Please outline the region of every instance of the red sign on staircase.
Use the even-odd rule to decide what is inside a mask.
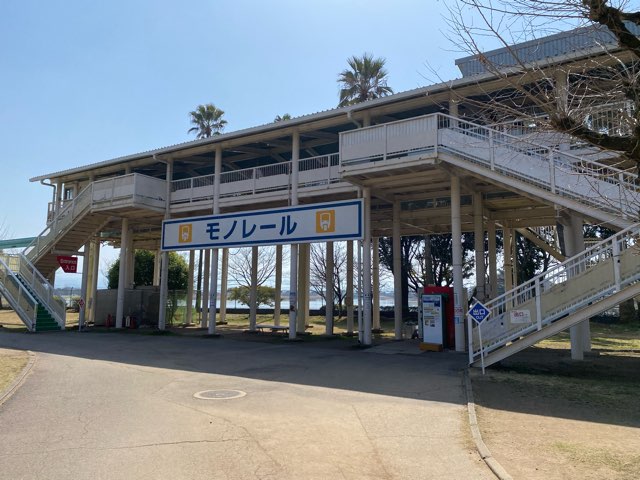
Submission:
[[[66,273],[76,273],[77,271],[78,258],[71,256],[57,256],[58,263],[62,269]]]

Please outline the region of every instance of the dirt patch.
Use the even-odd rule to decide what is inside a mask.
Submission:
[[[17,350],[5,349],[0,349],[0,394],[2,394],[5,390],[21,372],[27,363],[29,358],[27,352]]]
[[[479,424],[485,441],[494,456],[514,478],[531,480],[554,479],[640,479],[640,410],[637,405],[640,394],[640,352],[635,352],[636,340],[625,333],[616,332],[606,341],[607,332],[597,328],[594,334],[594,346],[600,345],[581,362],[571,361],[569,352],[558,347],[564,346],[565,337],[556,338],[537,347],[530,348],[492,368],[483,377],[479,371],[471,371]]]

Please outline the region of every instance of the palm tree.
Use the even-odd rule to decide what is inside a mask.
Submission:
[[[292,118],[292,116],[288,113],[286,113],[281,116],[282,115],[277,115],[274,120],[274,122],[279,122],[289,120],[293,119]]]
[[[194,126],[188,130],[188,133],[197,132],[197,139],[207,138],[221,133],[227,123],[228,122],[221,117],[224,115],[224,111],[209,103],[210,104],[200,105],[195,110],[190,112],[191,122]]]
[[[346,61],[350,68],[343,71],[339,74],[338,82],[341,84],[339,107],[353,104],[392,94],[393,90],[387,86],[387,78],[388,72],[384,67],[386,60],[383,58],[373,58],[373,54],[365,53],[360,57],[353,56]]]

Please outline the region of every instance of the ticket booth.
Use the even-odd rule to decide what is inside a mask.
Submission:
[[[444,286],[426,286],[423,291],[423,295],[438,295],[441,297],[440,308],[442,315],[442,341],[440,342],[444,348],[455,349],[454,300],[453,288]],[[421,315],[420,328],[420,335],[424,340],[424,320]],[[433,330],[437,327],[431,327]],[[435,335],[435,331],[431,334]]]

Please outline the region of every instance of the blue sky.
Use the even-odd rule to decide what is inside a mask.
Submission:
[[[9,237],[36,236],[45,226],[46,205],[51,198],[51,189],[28,181],[30,177],[190,140],[188,112],[199,104],[212,102],[225,111],[229,131],[271,122],[277,114],[301,115],[336,107],[338,96],[337,74],[346,67],[346,57],[369,52],[387,59],[390,86],[400,92],[433,83],[437,78],[425,64],[435,68],[442,79],[459,77],[453,60],[464,55],[444,37],[446,8],[442,1],[398,0],[393,2],[374,0],[276,0],[194,1],[142,0],[89,2],[76,0],[3,0],[0,4],[0,139],[3,154],[0,181],[0,222],[4,222]]]

